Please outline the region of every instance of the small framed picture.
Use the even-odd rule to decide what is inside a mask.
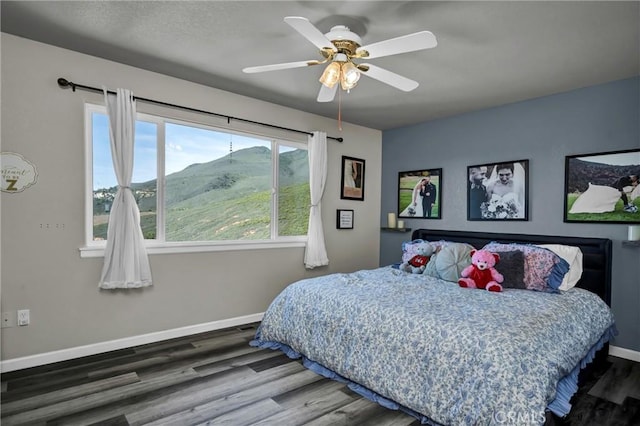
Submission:
[[[565,157],[564,222],[620,223],[633,224],[640,224],[640,149],[627,150],[569,156]]]
[[[467,169],[467,220],[474,221],[497,220],[519,220],[524,221],[528,220],[528,180],[529,160],[518,160],[514,161],[499,162],[470,166]]]
[[[441,219],[442,193],[442,168],[436,169],[429,169],[401,172],[399,172],[398,183],[398,217],[403,218]]]
[[[354,210],[350,210],[338,209],[337,212],[337,229],[353,229]]]
[[[346,156],[342,156],[341,193],[341,199],[347,199],[364,201],[365,166],[365,160]]]

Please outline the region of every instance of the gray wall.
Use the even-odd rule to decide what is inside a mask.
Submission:
[[[19,358],[143,335],[262,313],[281,288],[298,279],[333,272],[345,272],[378,266],[381,151],[381,131],[344,123],[341,133],[335,120],[309,114],[78,53],[2,33],[1,43],[2,123],[2,150],[17,152],[36,165],[39,175],[37,184],[18,194],[1,194],[2,312],[31,309],[31,326],[1,329],[2,360]],[[56,83],[58,76],[86,85],[129,88],[141,96],[258,121],[305,130],[324,130],[331,136],[344,136],[345,142],[328,141],[329,174],[322,209],[330,266],[308,271],[303,268],[303,247],[220,252],[149,255],[155,286],[144,290],[120,291],[99,291],[98,285],[103,258],[80,258],[79,249],[84,243],[84,195],[85,181],[83,105],[85,101],[103,103],[102,96],[94,93],[59,89]],[[339,177],[342,154],[366,159],[365,202],[339,200]],[[335,230],[336,212],[339,208],[354,209],[354,230]],[[41,229],[40,224],[65,224],[64,228]],[[149,106],[139,102],[138,111],[148,112]],[[171,115],[183,117],[173,109]]]
[[[584,224],[563,222],[564,156],[625,149],[640,148],[639,120],[640,116],[640,79],[634,78],[447,118],[383,132],[383,150],[381,224],[386,224],[386,213],[397,211],[397,173],[401,171],[443,167],[442,220],[409,219],[404,221],[412,228],[450,229],[611,238],[613,242],[612,306],[620,333],[613,345],[640,352],[640,248],[620,245],[627,236],[627,226],[620,224]],[[466,220],[466,167],[470,165],[529,158],[529,222],[472,222]],[[410,234],[381,232],[381,265],[397,262],[401,257],[400,242],[410,239]]]

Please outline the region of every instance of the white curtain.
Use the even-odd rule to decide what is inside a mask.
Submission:
[[[135,100],[131,91],[124,89],[117,89],[117,95],[109,95],[105,88],[104,93],[109,119],[111,151],[114,169],[118,184],[118,188],[111,209],[109,219],[103,269],[99,287],[104,289],[131,288],[143,287],[152,285],[151,272],[148,258],[144,244],[144,239],[140,226],[140,213],[132,191],[130,187],[132,178],[134,158],[134,143],[136,112]]]
[[[308,153],[310,175],[309,173],[311,208],[310,209],[308,229],[308,239],[305,251],[304,264],[307,269],[312,269],[316,267],[328,265],[329,261],[327,256],[321,214],[321,201],[323,196],[327,174],[327,141],[325,132],[315,131],[308,139],[309,146]]]

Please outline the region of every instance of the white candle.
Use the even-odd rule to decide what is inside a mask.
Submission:
[[[405,226],[404,221],[400,220],[398,220],[397,223],[397,227],[402,229]]]
[[[396,217],[395,213],[388,213],[388,227],[391,228],[395,228],[396,226]]]
[[[629,226],[628,229],[628,240],[633,241],[635,241],[640,240],[640,226]]]

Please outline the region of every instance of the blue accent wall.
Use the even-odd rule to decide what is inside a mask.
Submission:
[[[565,156],[628,149],[640,148],[640,78],[636,77],[446,118],[382,132],[382,175],[381,226],[386,226],[387,212],[397,212],[398,171],[443,168],[442,199],[442,220],[404,219],[407,227],[418,228],[446,229],[611,238],[613,243],[612,306],[620,333],[613,345],[640,352],[640,247],[623,246],[621,242],[627,238],[627,224],[563,223]],[[529,159],[529,221],[479,222],[466,220],[466,166],[521,159]],[[380,264],[385,265],[399,261],[401,241],[410,240],[410,233],[381,231]]]

